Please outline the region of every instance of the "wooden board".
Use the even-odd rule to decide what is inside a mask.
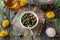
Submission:
[[[7,28],[5,29],[8,30],[10,36],[5,38],[1,38],[0,36],[0,40],[25,40],[25,39],[15,36],[13,38],[11,35],[11,33],[13,29],[12,30],[13,26],[11,25]],[[46,28],[47,23],[45,23],[45,25],[41,33],[40,39],[43,40],[60,40],[60,37],[52,38],[47,37],[46,33],[45,35],[45,30],[47,27]],[[10,21],[11,23],[13,20],[13,15],[14,17],[13,11],[6,8],[2,8],[2,11],[3,9],[6,15]],[[60,28],[58,28],[56,29],[57,33],[59,33],[60,35],[60,29],[59,31]],[[32,40],[30,36],[28,37],[26,37],[26,39],[30,37],[30,39],[28,40]],[[17,29],[13,31],[17,32],[15,33],[18,33]],[[56,25],[54,25],[54,28],[56,28]],[[12,14],[12,18],[11,16]],[[50,26],[51,26],[51,25],[50,24]],[[28,31],[28,30],[27,29],[27,31]],[[25,32],[26,32],[26,31],[25,30]],[[28,36],[28,35],[27,34],[27,36]],[[34,40],[35,40],[35,39],[34,38]],[[11,39],[11,38],[12,38],[12,39]]]

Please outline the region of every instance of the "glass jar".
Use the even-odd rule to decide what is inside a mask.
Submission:
[[[19,10],[20,7],[19,4],[18,0],[4,0],[5,7],[10,8],[8,9]]]

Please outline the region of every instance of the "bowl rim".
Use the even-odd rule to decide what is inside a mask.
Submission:
[[[20,20],[20,24],[21,24],[23,28],[32,29],[36,27],[38,23],[39,19],[38,21],[38,17],[37,14],[31,11],[26,11],[22,13],[20,17],[21,17]],[[22,24],[21,19],[24,14],[26,14],[27,13],[31,13],[36,17],[37,21],[35,25],[31,27],[27,27]]]

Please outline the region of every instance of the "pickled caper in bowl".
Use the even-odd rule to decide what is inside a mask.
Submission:
[[[27,11],[25,12],[21,15],[21,17],[20,21],[21,25],[25,28],[29,28],[27,29],[31,28],[31,29],[37,26],[38,22],[38,18],[37,14],[31,11]]]

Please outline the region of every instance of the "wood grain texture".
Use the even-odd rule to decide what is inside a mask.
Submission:
[[[23,32],[21,32],[21,29],[19,29],[17,26],[19,26],[19,24],[14,24],[17,25],[17,26],[14,26],[12,24],[8,28],[5,29],[8,30],[9,33],[9,36],[5,38],[2,38],[0,37],[0,40],[32,40],[32,37],[29,35],[29,30],[26,30],[24,29]],[[50,25],[47,21],[50,19],[46,19],[46,22],[41,33],[40,33],[40,36],[36,37],[35,36],[37,36],[36,33],[38,32],[38,29],[37,30],[34,30],[34,33],[35,35],[34,35],[34,39],[33,40],[39,40],[39,39],[35,39],[40,37],[40,40],[60,40],[60,36],[59,37],[49,38],[49,37],[48,38],[46,34],[45,31],[48,26],[52,26],[52,25]],[[4,10],[5,14],[8,18],[10,20],[11,24],[13,20],[15,15],[13,14],[13,11],[6,8],[1,8],[2,10]],[[60,28],[57,27],[57,20],[55,19],[55,21],[52,20],[50,20],[53,21],[53,24],[55,24],[53,26],[56,29],[57,32],[57,34],[60,34]],[[23,33],[25,36],[22,38],[17,36],[13,36],[11,34],[12,31],[14,31],[15,33]],[[13,29],[15,29],[13,30]],[[18,21],[18,20],[17,20]],[[37,32],[36,32],[37,31]]]

